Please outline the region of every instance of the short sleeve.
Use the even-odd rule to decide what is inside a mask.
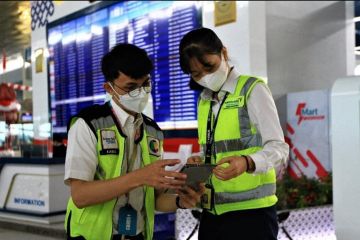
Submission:
[[[86,123],[83,119],[79,118],[71,127],[68,133],[68,141],[65,164],[65,174],[64,178],[65,184],[68,184],[68,180],[71,178],[76,179],[87,181],[91,181],[93,180],[97,165],[98,162],[96,148],[96,138],[94,134]]]

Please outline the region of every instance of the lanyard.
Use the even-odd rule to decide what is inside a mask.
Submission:
[[[126,171],[125,174],[126,174],[133,170],[136,160],[137,162],[137,157],[138,145],[134,142],[133,148],[131,153],[131,157],[128,153],[130,150],[130,148],[128,148],[130,144],[126,144],[126,151],[127,151],[125,164],[126,164]],[[120,128],[122,128],[121,123],[121,122],[118,117],[115,113],[114,109],[111,106],[111,109]],[[129,204],[129,192],[125,193],[125,195],[127,200],[127,204]],[[139,130],[134,128],[134,140],[135,140],[137,133]],[[121,175],[123,174],[123,170],[125,170],[125,169],[121,168]],[[127,142],[128,140],[126,139],[125,141]],[[123,160],[123,165],[124,163],[124,158]],[[140,164],[141,166],[141,163]]]
[[[213,146],[215,131],[217,123],[222,106],[224,103],[228,95],[228,92],[227,92],[223,99],[221,103],[216,117],[215,118],[214,122],[213,127],[211,127],[212,117],[213,114],[212,109],[212,103],[211,103],[209,112],[208,117],[207,123],[206,140],[205,162],[206,163],[211,163],[211,157],[213,153]]]

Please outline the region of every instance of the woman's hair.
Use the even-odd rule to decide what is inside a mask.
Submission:
[[[215,33],[215,32],[210,29],[206,28],[200,28],[191,31],[184,35],[180,42],[179,50],[180,60],[180,66],[183,72],[187,74],[191,73],[190,72],[190,64],[189,66],[190,59],[195,57],[200,63],[205,64],[204,56],[208,54],[216,54],[220,55],[223,48],[223,44],[219,38]],[[198,84],[192,79],[192,77],[189,84],[191,89],[197,90],[204,89]]]

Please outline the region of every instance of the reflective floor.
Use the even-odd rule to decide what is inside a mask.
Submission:
[[[7,213],[6,218],[4,213],[0,213],[0,240],[20,240],[24,239],[29,240],[53,240],[66,239],[63,222],[49,224],[29,221],[23,216],[13,214],[11,219]]]
[[[56,238],[47,236],[43,236],[36,234],[32,234],[27,232],[17,231],[16,230],[0,228],[0,239],[15,240],[25,239],[28,240],[58,240],[62,238]]]

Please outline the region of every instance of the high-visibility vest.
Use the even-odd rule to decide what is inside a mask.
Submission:
[[[211,161],[213,164],[219,162],[223,157],[234,156],[249,155],[262,149],[262,141],[261,136],[249,119],[249,115],[247,109],[247,99],[256,83],[263,83],[262,79],[246,76],[240,76],[234,94],[229,94],[219,110],[218,121],[215,129]],[[247,209],[254,209],[272,206],[277,202],[276,191],[276,176],[274,167],[265,173],[261,174],[254,174],[244,173],[232,179],[225,181],[220,180],[213,175],[210,180],[214,190],[214,207],[211,212],[218,215],[226,212]],[[208,116],[211,106],[211,100],[200,99],[198,105],[198,129],[199,143],[206,153],[207,124]]]
[[[105,180],[114,178],[120,176],[125,152],[125,135],[121,132],[121,128],[117,128],[117,121],[108,104],[100,106],[96,105],[91,107],[83,111],[77,116],[71,119],[70,126],[79,118],[83,118],[97,138],[97,149],[98,163],[95,175],[93,180]],[[71,197],[68,203],[65,221],[65,228],[67,232],[71,237],[82,236],[87,240],[112,239],[113,231],[113,212],[116,202],[116,198],[106,202],[86,207],[80,209],[76,207]],[[143,165],[145,166],[159,159],[162,150],[163,134],[160,129],[153,120],[143,115],[144,122],[142,126],[140,145],[141,147]],[[145,186],[144,188],[145,198],[145,232],[144,230],[145,239],[150,240],[152,239],[154,227],[154,217],[155,201],[154,188]],[[118,149],[109,149],[103,146],[106,142],[113,143],[115,139],[117,141]]]

